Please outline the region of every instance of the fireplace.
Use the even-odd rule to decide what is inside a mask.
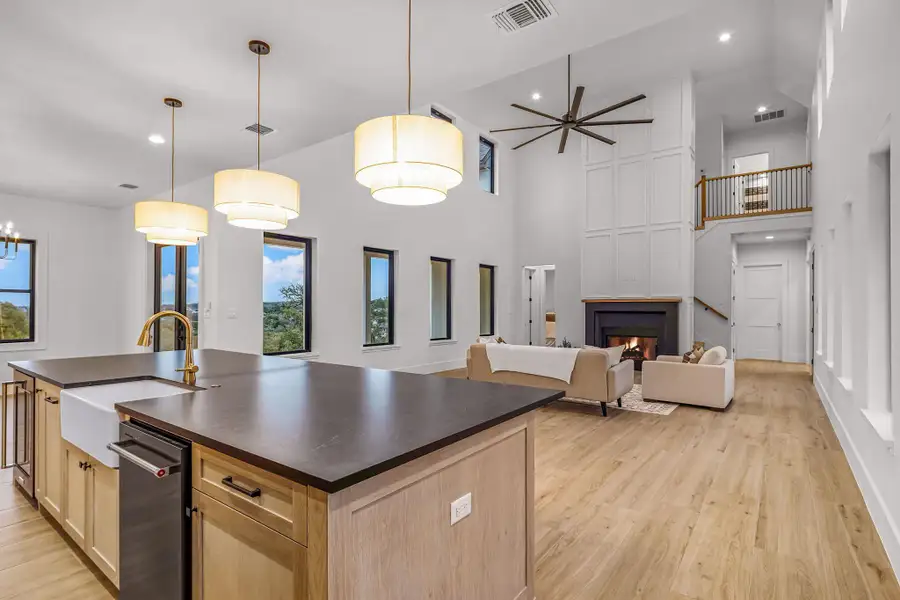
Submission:
[[[634,361],[636,370],[641,370],[643,362],[647,360],[655,360],[657,356],[657,352],[658,338],[654,336],[633,336],[607,335],[605,347],[625,346],[621,359]]]
[[[659,354],[678,355],[678,299],[671,300],[607,300],[585,301],[585,343],[592,346],[605,347],[626,345],[622,360],[634,360],[636,370],[641,370],[643,361],[656,359]]]

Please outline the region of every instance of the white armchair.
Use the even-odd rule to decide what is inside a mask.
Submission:
[[[720,365],[684,363],[681,356],[659,356],[656,361],[645,361],[642,365],[642,386],[644,399],[702,406],[719,409],[725,409],[734,397],[734,361],[728,358]]]

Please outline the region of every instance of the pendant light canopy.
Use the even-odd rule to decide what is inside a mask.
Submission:
[[[425,205],[440,202],[446,198],[448,190],[460,184],[463,176],[463,137],[461,131],[451,123],[428,116],[411,114],[411,0],[408,0],[408,44],[407,65],[408,69],[407,114],[376,118],[359,125],[354,133],[355,149],[355,175],[358,182],[370,189],[373,198],[384,203],[403,205]]]
[[[171,162],[171,179],[172,195],[170,201],[160,200],[151,200],[135,203],[135,228],[138,232],[146,234],[147,241],[156,244],[185,246],[198,244],[199,238],[208,235],[208,216],[206,210],[198,206],[174,201],[175,181],[174,177],[175,155],[175,109],[184,105],[179,99],[167,98],[163,102],[172,109]]]
[[[255,40],[249,43],[249,49],[257,56],[258,62],[257,95],[257,169],[231,169],[216,173],[214,179],[214,205],[216,210],[225,214],[229,223],[239,227],[262,230],[277,230],[285,228],[288,220],[299,216],[300,195],[298,182],[288,177],[260,170],[261,146],[260,96],[261,72],[261,56],[269,54],[271,48],[266,42]]]

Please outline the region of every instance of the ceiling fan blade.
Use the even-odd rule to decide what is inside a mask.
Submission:
[[[607,121],[585,122],[579,122],[579,127],[592,126],[604,126],[619,125],[642,124],[648,124],[653,123],[653,119],[637,119],[635,120],[611,120]]]
[[[558,126],[553,129],[514,147],[513,146],[513,150],[516,150],[522,147],[540,139],[549,135],[563,128],[562,126]]]
[[[585,86],[578,86],[575,93],[575,97],[571,106],[569,115],[571,119],[577,119],[578,112],[579,112],[585,90]]]
[[[585,129],[583,129],[580,127],[574,127],[573,129],[578,132],[582,134],[600,141],[609,145],[614,145],[615,141]]]
[[[547,125],[541,125],[527,126],[508,128],[490,130],[491,133],[502,132],[523,130],[540,128],[559,127],[555,124],[549,124]]]
[[[590,114],[578,120],[579,124],[590,120],[596,117],[616,110],[637,102],[646,98],[645,94],[641,94],[634,97]]]
[[[561,137],[558,152],[560,154],[564,153],[566,146],[569,132],[569,128],[564,128]]]
[[[546,118],[550,119],[559,123],[563,123],[563,120],[548,114],[514,103],[511,106],[524,111]]]

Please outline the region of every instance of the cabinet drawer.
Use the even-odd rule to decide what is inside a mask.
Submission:
[[[307,486],[298,484],[195,443],[192,452],[192,479],[194,488],[282,534],[302,544],[307,544]]]

